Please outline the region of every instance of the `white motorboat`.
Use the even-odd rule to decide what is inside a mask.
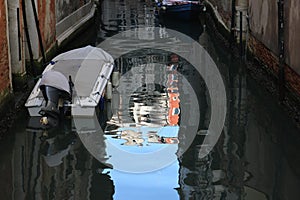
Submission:
[[[41,116],[41,122],[47,124],[47,117],[57,118],[64,108],[70,108],[72,116],[93,116],[103,94],[106,85],[110,77],[114,67],[114,58],[106,52],[100,48],[89,46],[76,49],[61,54],[55,57],[45,69],[36,84],[27,100],[25,107],[27,107],[30,116]]]

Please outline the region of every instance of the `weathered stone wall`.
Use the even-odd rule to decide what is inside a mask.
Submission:
[[[278,17],[277,0],[236,0],[236,5],[248,5],[249,25],[250,36],[249,45],[254,54],[260,59],[277,75],[278,69]],[[300,37],[298,37],[300,30],[300,0],[284,0],[284,10],[285,14],[284,18],[285,26],[285,32],[284,36],[285,42],[286,71],[285,75],[288,85],[291,86],[300,96],[300,57],[298,53],[300,46]],[[230,28],[231,6],[232,1],[224,0],[207,0],[212,3],[213,7],[217,9],[228,28]]]
[[[228,27],[230,27],[231,19],[231,0],[209,0],[210,4],[211,2],[215,9],[219,12],[219,13],[223,19],[225,23]]]
[[[60,45],[65,42],[69,40],[71,38],[72,34],[79,30],[87,23],[93,18],[95,12],[94,1],[95,0],[76,0],[72,1],[66,0],[58,1],[56,0],[57,5],[56,6],[56,32],[57,44]]]
[[[11,69],[13,74],[15,74],[19,75],[24,73],[25,71],[25,67],[24,56],[25,58],[24,49],[25,44],[21,41],[24,41],[23,32],[22,14],[20,0],[10,0],[8,1],[7,2],[8,8],[9,22],[8,27],[9,25],[9,34],[10,50],[10,54],[15,56],[11,56]]]
[[[249,24],[251,33],[256,39],[260,41],[269,49],[274,53],[277,54],[278,50],[278,36],[277,32],[278,26],[277,18],[278,14],[277,5],[277,1],[275,0],[263,0],[265,1],[257,0],[250,0],[249,5]]]
[[[300,39],[299,35],[300,31],[300,1],[298,0],[286,0],[285,3],[285,15],[286,19],[285,30],[286,31],[285,38],[286,44],[285,42],[286,48],[286,61],[289,66],[300,75],[300,56],[299,52],[300,46]]]
[[[12,85],[12,72],[18,79],[25,74],[25,63],[26,59],[29,60],[29,51],[28,47],[29,41],[25,36],[23,16],[21,0],[0,0],[0,31],[1,29],[0,39],[0,103],[13,87],[18,86],[15,78]],[[45,53],[49,55],[54,52],[57,45],[81,27],[87,20],[87,18],[91,18],[94,13],[93,0],[35,0],[35,7],[38,15],[39,27],[41,34]],[[33,59],[37,60],[41,58],[41,54],[35,19],[31,0],[24,0],[26,11],[26,16],[30,40],[30,45],[33,55]],[[68,34],[64,34],[65,37],[61,37],[59,42],[58,37],[63,34],[67,30]],[[62,23],[57,26],[58,21]],[[85,20],[80,23],[83,18]],[[77,26],[71,30],[73,26]],[[58,26],[59,28],[59,34],[58,34]]]
[[[263,1],[259,0],[249,0],[249,18],[251,35],[253,36],[253,40],[249,42],[256,55],[276,73],[278,70],[278,18],[277,0],[267,0]],[[286,68],[285,78],[286,78],[288,84],[300,95],[300,57],[298,54],[300,46],[300,38],[298,37],[300,29],[300,13],[299,15],[300,3],[298,0],[286,0],[284,5],[285,19],[284,17],[285,27],[285,32],[284,36],[285,44]]]
[[[256,54],[257,56],[265,65],[266,66],[276,75],[278,72],[279,67],[278,66],[278,59],[276,55],[271,51],[261,42],[255,38],[251,36],[249,39],[249,46],[255,56]],[[285,67],[285,77],[288,87],[292,88],[299,96],[300,94],[300,77],[298,73],[297,75],[297,72],[287,65]]]
[[[0,28],[1,32],[0,37],[0,83],[0,101],[6,95],[9,90],[10,86],[10,82],[9,57],[8,41],[7,36],[8,38],[7,31],[7,19],[6,12],[7,14],[6,4],[6,0],[0,0]]]
[[[278,55],[278,17],[277,0],[249,0],[249,15],[250,29],[251,33],[255,38],[263,43],[274,55]],[[300,47],[300,40],[299,36],[300,28],[300,16],[299,12],[300,8],[300,0],[284,0],[285,11],[285,45],[286,63],[296,72],[300,75],[300,57],[298,54],[298,50]]]
[[[61,21],[63,19],[68,16],[81,7],[86,4],[90,2],[92,0],[56,0],[56,16],[57,22]]]
[[[36,7],[38,15],[39,25],[41,33],[44,49],[46,52],[51,50],[54,45],[57,41],[61,33],[67,29],[72,25],[78,21],[70,22],[67,27],[65,25],[63,30],[57,28],[57,24],[65,19],[70,18],[77,10],[81,8],[85,5],[91,2],[91,0],[36,0]],[[34,59],[37,59],[41,57],[40,48],[39,46],[37,32],[33,15],[33,9],[31,5],[31,0],[26,0],[27,14],[28,25],[31,39],[31,44],[33,51]],[[28,59],[28,53],[27,56]]]
[[[274,55],[278,55],[278,32],[277,34],[278,24],[277,19],[278,17],[277,0],[236,0],[236,5],[248,3],[249,25],[250,32],[253,37],[264,44]],[[285,6],[285,31],[286,63],[296,72],[300,75],[300,56],[298,56],[298,48],[300,48],[300,37],[297,36],[300,31],[300,1],[298,0],[284,0]],[[218,11],[222,17],[226,25],[229,27],[230,23],[231,13],[231,5],[232,1],[224,0],[208,0]]]
[[[56,23],[55,4],[55,0],[38,0],[38,4],[39,22],[44,47],[46,50],[50,48],[56,40]]]

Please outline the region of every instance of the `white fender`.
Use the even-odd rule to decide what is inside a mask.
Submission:
[[[107,83],[106,90],[106,94],[105,92],[106,95],[106,99],[111,100],[112,98],[112,83],[110,81]]]
[[[120,73],[118,71],[114,71],[112,75],[112,86],[114,87],[118,87],[119,85]]]

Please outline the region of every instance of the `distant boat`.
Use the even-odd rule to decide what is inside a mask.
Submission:
[[[105,87],[110,77],[114,67],[114,61],[111,55],[99,48],[90,46],[76,49],[61,54],[54,58],[45,69],[36,84],[26,102],[24,106],[28,109],[30,117],[41,117],[40,122],[45,125],[58,118],[64,111],[68,109],[72,111],[72,116],[93,116],[95,112],[95,108],[99,105],[100,99],[102,98]]]
[[[204,6],[203,1],[197,0],[192,1],[182,0],[156,0],[157,5],[159,8],[159,14],[163,17],[173,17],[177,19],[188,20],[198,19],[197,18],[201,10]]]

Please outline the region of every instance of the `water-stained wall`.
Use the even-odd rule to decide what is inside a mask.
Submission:
[[[0,37],[0,83],[0,99],[1,101],[2,97],[6,95],[10,86],[10,74],[9,63],[9,48],[7,30],[7,13],[6,0],[0,0],[0,28],[1,32]]]
[[[56,0],[56,32],[57,42],[59,46],[63,41],[68,39],[69,37],[70,39],[70,33],[76,32],[76,31],[94,16],[95,10],[94,4],[94,0]]]
[[[51,59],[56,48],[58,46],[71,35],[81,28],[87,21],[93,17],[95,9],[93,6],[94,0],[17,0],[0,0],[0,28],[1,32],[0,37],[0,103],[12,88],[12,76],[17,77],[25,75],[25,61],[30,59],[29,48],[30,47],[32,51],[32,57],[34,60],[38,60],[42,57],[38,34],[38,28],[40,32],[45,53],[49,57],[45,59]],[[25,28],[27,28],[29,37],[28,39],[25,35]],[[36,11],[38,20],[38,26],[35,18],[34,11]],[[25,27],[24,20],[26,16],[27,26]],[[16,86],[14,80],[14,86]]]
[[[56,43],[61,33],[73,25],[78,23],[78,20],[68,20],[73,17],[75,12],[76,12],[85,5],[91,2],[91,0],[35,0],[36,11],[38,15],[39,25],[40,30],[44,49],[47,53]],[[27,18],[30,36],[31,42],[31,46],[33,51],[34,59],[40,59],[41,55],[38,38],[35,21],[33,13],[33,9],[31,0],[25,0],[26,4],[27,14]],[[75,19],[83,18],[89,10],[84,12]],[[63,27],[62,29],[61,26],[57,27],[58,22],[59,23],[63,21],[67,21],[67,23],[62,25]]]
[[[249,27],[252,35],[257,39],[261,41],[271,50],[275,53],[277,53],[278,49],[278,45],[277,22],[277,1],[275,0],[263,0],[265,1],[257,0],[250,0],[249,3],[249,10],[248,8],[249,16]]]
[[[25,71],[25,63],[24,59],[25,55],[24,50],[25,45],[24,40],[22,17],[21,7],[20,0],[9,0],[11,1],[7,1],[8,8],[8,16],[9,21],[8,25],[9,29],[9,38],[10,50],[10,54],[15,56],[11,56],[11,67],[12,73],[17,74],[23,74]]]
[[[209,0],[208,2],[212,3],[212,4],[214,7],[222,17],[225,23],[228,27],[230,27],[231,11],[231,0],[230,1],[226,0]]]
[[[278,9],[277,0],[236,0],[236,5],[248,5],[249,36],[250,40],[249,41],[250,47],[254,54],[258,57],[276,74],[278,70],[278,54],[279,56],[278,47]],[[300,46],[300,38],[298,37],[300,30],[300,16],[299,12],[300,8],[300,0],[284,0],[284,23],[285,57],[285,61],[287,65],[285,74],[287,82],[292,88],[300,94],[300,57],[298,53]],[[231,6],[232,1],[224,0],[206,0],[209,2],[217,9],[226,25],[230,28]]]
[[[300,42],[299,34],[300,30],[300,12],[299,14],[300,6],[300,1],[298,0],[286,0],[285,3],[285,10],[286,22],[285,26],[286,26],[285,30],[286,32],[285,36],[286,42],[286,55],[287,53],[286,61],[299,75],[300,73],[300,58],[299,54]]]
[[[249,0],[249,25],[251,35],[254,37],[251,42],[253,48],[267,65],[273,69],[276,73],[278,70],[278,57],[279,53],[278,46],[278,9],[277,0],[266,0],[262,1],[258,0]],[[300,46],[300,40],[298,36],[300,29],[300,16],[299,12],[300,8],[300,2],[297,0],[286,0],[284,3],[284,25],[285,59],[286,64],[287,64],[285,76],[288,85],[289,85],[300,94],[300,57],[298,53]]]
[[[38,4],[39,24],[41,32],[44,48],[47,49],[49,48],[55,43],[56,39],[56,23],[55,4],[55,0],[38,0]]]
[[[249,0],[249,6],[250,28],[251,32],[255,38],[259,40],[269,49],[276,55],[278,55],[278,35],[277,31],[278,27],[278,17],[277,0]],[[300,38],[298,37],[300,30],[300,16],[299,12],[300,8],[300,1],[296,0],[285,0],[284,3],[284,8],[285,16],[284,21],[285,31],[284,38],[285,36],[286,58],[286,63],[294,70],[300,75],[300,58],[298,54],[298,50],[300,46]]]
[[[68,16],[81,7],[86,4],[90,2],[92,0],[56,0],[56,14],[57,22],[61,21],[63,19]]]

